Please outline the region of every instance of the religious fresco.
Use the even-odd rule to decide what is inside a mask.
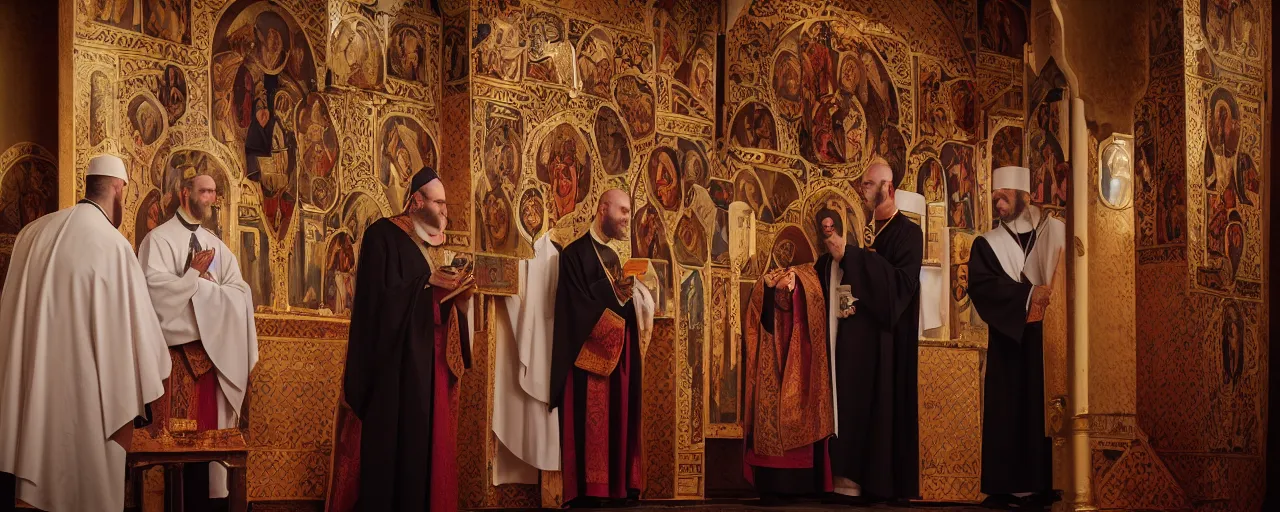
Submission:
[[[11,252],[17,235],[26,225],[44,215],[57,210],[58,175],[55,156],[41,145],[31,142],[18,142],[0,154],[0,276],[7,275]],[[0,291],[4,287],[0,281]]]
[[[141,4],[142,10],[142,28],[144,34],[178,43],[191,44],[191,27],[190,23],[191,9],[191,0],[143,0]]]
[[[525,76],[532,80],[538,80],[564,86],[575,86],[577,77],[575,74],[574,49],[566,36],[565,22],[559,15],[549,12],[538,12],[532,9],[527,12],[523,44],[528,50]]]
[[[1256,203],[1264,173],[1257,164],[1269,150],[1265,138],[1267,57],[1271,44],[1271,4],[1253,1],[1210,2],[1193,0],[1172,5],[1157,3],[1151,15],[1150,84],[1135,110],[1134,149],[1134,199],[1137,307],[1146,314],[1137,317],[1138,418],[1153,450],[1192,504],[1216,499],[1223,510],[1255,510],[1263,505],[1265,451],[1260,443],[1265,436],[1265,375],[1271,370],[1262,349],[1270,333],[1265,321],[1270,307],[1259,282],[1268,263],[1259,250],[1264,241],[1263,212]]]
[[[594,128],[597,152],[600,156],[602,169],[607,175],[618,175],[626,173],[630,169],[631,159],[631,144],[623,124],[616,111],[607,106],[602,106],[597,113]]]
[[[408,192],[407,188],[413,174],[425,166],[436,167],[438,163],[435,143],[430,133],[414,118],[405,116],[393,116],[385,120],[379,133],[378,154],[378,179],[385,188],[387,202],[397,210],[403,208]]]
[[[981,49],[1012,57],[1021,57],[1024,44],[1029,40],[1028,21],[1028,2],[1021,0],[979,0],[978,6]]]
[[[1070,165],[1066,160],[1066,154],[1057,134],[1061,121],[1061,109],[1058,102],[1039,104],[1030,120],[1032,127],[1028,135],[1029,155],[1028,159],[1031,170],[1032,191],[1031,196],[1032,204],[1053,209],[1064,209],[1068,198],[1066,188],[1071,172]]]
[[[1023,131],[1020,127],[1010,126],[1002,129],[996,133],[992,140],[991,156],[992,160],[992,169],[1008,166],[1023,166],[1022,150],[1023,142]]]
[[[677,347],[679,380],[688,384],[678,386],[677,401],[678,412],[677,437],[678,446],[685,447],[677,454],[681,460],[701,460],[701,449],[704,443],[705,403],[704,349],[709,331],[706,319],[708,315],[704,284],[702,273],[695,271],[688,272],[681,282],[679,302],[681,306],[678,328],[685,333]],[[677,494],[701,494],[702,474],[689,472],[683,475],[677,472]]]
[[[953,327],[953,335],[958,337],[972,326],[975,321],[980,321],[968,294],[969,282],[968,264],[971,256],[971,248],[976,235],[971,232],[955,230],[951,231],[950,249],[951,280],[948,287],[951,298],[952,310],[950,315]]]
[[[415,81],[430,85],[430,76],[426,54],[428,42],[423,32],[420,28],[410,24],[398,24],[391,29],[388,46],[387,71],[390,76],[404,80]]]
[[[438,168],[449,190],[450,244],[506,262],[531,256],[531,243],[544,233],[562,245],[585,233],[601,191],[617,185],[633,196],[633,237],[622,256],[651,258],[659,284],[659,317],[672,317],[662,329],[673,374],[665,407],[646,409],[645,424],[673,429],[664,453],[655,455],[671,475],[648,474],[645,498],[701,497],[706,470],[702,440],[708,436],[734,437],[739,414],[724,407],[735,362],[732,344],[741,298],[728,287],[755,279],[767,268],[815,261],[816,204],[840,203],[847,233],[859,229],[859,197],[817,194],[848,189],[873,154],[887,158],[898,180],[968,209],[963,222],[971,230],[988,219],[984,201],[990,109],[1022,110],[1022,80],[991,79],[974,60],[979,16],[972,6],[873,1],[843,7],[808,1],[756,0],[726,35],[725,62],[717,62],[715,5],[685,0],[657,4],[486,0],[441,2],[442,17],[418,1],[379,19],[359,1],[227,0],[188,6],[187,44],[162,36],[131,39],[133,15],[77,26],[77,81],[76,128],[78,164],[94,151],[115,143],[144,170],[123,230],[132,238],[151,221],[140,207],[161,204],[171,157],[197,149],[226,176],[223,236],[236,251],[261,313],[294,315],[347,315],[351,260],[359,258],[362,231],[375,219],[401,210],[409,176],[424,164]],[[251,499],[322,499],[331,445],[307,451],[263,435],[254,454],[279,468],[251,470]],[[460,465],[464,506],[533,506],[539,502],[536,486],[489,486],[486,476],[488,418],[463,411],[459,421],[478,433]],[[758,252],[736,269],[727,262],[728,205],[735,200],[749,204],[759,220]],[[488,347],[481,341],[462,387],[467,410],[485,411]],[[160,135],[138,145],[128,102],[139,96],[155,101]],[[316,428],[332,430],[339,366],[315,395],[282,402],[307,411],[326,401],[329,415]],[[955,476],[940,476],[927,498],[973,499]],[[972,377],[948,349],[938,348],[947,379]],[[277,389],[256,393],[254,400],[283,400]],[[286,477],[302,482],[274,489],[267,479]],[[101,12],[82,4],[80,18],[89,21]],[[723,106],[716,106],[716,80],[723,79]],[[950,23],[970,24],[954,31],[935,28]]]
[[[1261,171],[1256,164],[1262,156],[1262,104],[1259,99],[1250,97],[1250,89],[1235,86],[1225,79],[1222,86],[1205,83],[1200,88],[1203,100],[1195,101],[1188,98],[1188,125],[1195,116],[1201,131],[1188,139],[1187,151],[1188,171],[1187,175],[1188,205],[1196,204],[1197,208],[1187,208],[1189,230],[1198,233],[1187,253],[1192,267],[1192,289],[1254,300],[1262,300],[1263,255],[1262,246]],[[1197,175],[1191,171],[1198,166],[1203,170]]]
[[[148,94],[139,94],[130,101],[127,111],[127,117],[130,122],[134,144],[144,146],[154,143],[161,135],[166,124],[164,110],[160,104]]]
[[[213,174],[219,193],[214,216],[205,223],[235,251],[259,313],[283,316],[277,329],[259,326],[261,359],[250,399],[249,425],[252,430],[249,499],[323,500],[325,495],[341,369],[340,339],[308,329],[324,330],[349,313],[362,232],[375,220],[401,210],[409,176],[423,165],[439,166],[438,145],[442,35],[441,17],[420,1],[393,10],[388,24],[357,3],[249,0],[76,2],[74,77],[79,84],[74,102],[76,194],[83,192],[82,170],[91,156],[104,151],[120,154],[132,172],[122,232],[134,244],[174,213],[178,183],[189,172]],[[302,387],[257,385],[274,381],[295,381],[295,372],[272,364],[295,360],[317,370]],[[306,422],[280,419],[275,411],[289,411]],[[272,336],[293,338],[286,352]]]
[[[187,98],[188,94],[185,73],[178,66],[168,65],[165,69],[162,77],[155,92],[156,96],[166,112],[169,125],[172,126],[178,122],[186,112]]]
[[[0,157],[0,235],[17,235],[23,227],[40,217],[57,209],[57,170],[53,155],[39,146],[32,143],[19,143],[5,151]]]
[[[940,156],[941,164],[945,172],[948,227],[964,229],[978,229],[975,218],[975,197],[978,177],[975,168],[973,147],[951,143],[944,146]]]
[[[379,36],[379,31],[369,20],[358,17],[340,22],[334,32],[329,49],[331,58],[329,63],[333,76],[333,83],[340,86],[344,85],[365,89],[377,89],[383,84],[385,77],[383,44]],[[394,59],[393,68],[403,72],[416,70],[417,63],[414,57],[420,54],[398,52],[416,52],[420,50],[404,49],[402,45],[406,37],[422,33],[415,27],[401,27],[398,34],[399,38],[394,40],[396,52],[391,55]],[[264,52],[269,52],[274,39],[266,39]]]
[[[571,214],[578,205],[588,199],[587,193],[592,189],[592,161],[589,155],[586,139],[580,131],[568,123],[562,123],[555,126],[539,143],[536,160],[536,173],[538,180],[551,187],[550,204],[546,206],[553,221]]]
[[[660,260],[669,260],[671,256],[667,233],[663,223],[663,216],[651,202],[635,211],[632,217],[632,257],[639,258],[648,258]]]

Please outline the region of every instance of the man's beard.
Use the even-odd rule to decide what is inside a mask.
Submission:
[[[1027,204],[1023,196],[1019,195],[1015,197],[1012,210],[1006,215],[1001,216],[1000,220],[1005,223],[1012,223],[1018,219],[1027,209]]]
[[[203,222],[211,213],[212,205],[203,205],[194,201],[190,201],[187,206],[187,209],[193,220]]]
[[[624,240],[628,240],[628,235],[625,220],[610,218],[604,223],[603,230],[605,235],[611,239]]]
[[[869,218],[873,214],[878,207],[886,201],[886,197],[883,188],[878,188],[871,200],[869,201],[864,201],[864,205],[865,213],[867,213]]]
[[[114,227],[119,228],[122,224],[124,213],[123,197],[117,195],[112,208],[113,212],[112,223]]]
[[[432,228],[442,232],[444,231],[447,225],[447,219],[444,215],[438,214],[434,214],[424,209],[418,213],[419,220],[424,226]]]

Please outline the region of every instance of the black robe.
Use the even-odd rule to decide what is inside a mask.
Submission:
[[[923,235],[918,225],[900,214],[894,216],[878,235],[870,251],[848,244],[840,264],[844,274],[840,284],[850,285],[853,296],[857,298],[855,315],[838,321],[835,358],[836,374],[838,434],[831,442],[832,475],[848,478],[861,486],[863,495],[884,498],[913,498],[919,495],[919,471],[917,393],[919,274],[923,253]],[[826,301],[830,301],[831,254],[823,254],[816,265]]]
[[[549,407],[560,407],[561,432],[565,431],[564,422],[573,421],[573,452],[576,459],[579,496],[586,496],[585,455],[587,372],[575,367],[575,362],[589,335],[606,309],[612,310],[624,319],[628,335],[627,348],[630,362],[627,401],[627,418],[631,424],[630,433],[638,433],[641,420],[641,404],[642,386],[639,329],[633,302],[629,298],[624,305],[619,305],[609,276],[597,255],[597,248],[602,256],[613,253],[609,246],[598,244],[588,232],[564,248],[560,255],[558,283],[556,296]],[[565,418],[563,405],[567,378],[573,378],[574,396],[567,398],[573,400],[574,418]],[[610,415],[610,437],[614,435],[615,419],[619,416],[614,405],[619,402],[611,398]],[[618,383],[622,365],[621,361],[610,378],[611,388]],[[626,439],[610,439],[611,449],[615,443],[628,444]],[[610,271],[615,275],[620,275],[620,265]],[[626,475],[610,475],[610,479],[619,478],[627,479]],[[610,467],[614,466],[611,453]]]
[[[1033,285],[1021,275],[1019,281],[1008,276],[985,236],[974,241],[969,262],[969,295],[976,310],[989,327],[989,339],[986,357],[986,374],[984,382],[981,491],[989,495],[1047,491],[1052,488],[1051,441],[1045,434],[1044,415],[1043,327],[1041,322],[1026,323],[1028,301]],[[1035,231],[1017,235],[1028,252],[1035,242]]]
[[[894,297],[896,309],[909,296],[909,301],[898,314],[894,331],[894,375],[893,379],[894,399],[893,465],[894,489],[893,496],[897,498],[920,498],[919,484],[920,474],[918,402],[918,371],[920,287],[919,278],[923,252],[923,233],[919,226],[903,215],[896,215],[876,238],[872,246],[896,271]]]
[[[352,311],[344,386],[345,399],[361,422],[359,498],[355,509],[363,511],[423,511],[429,509],[434,355],[434,289],[426,287],[431,271],[416,240],[385,217],[371,224],[363,235]],[[469,342],[463,329],[462,354],[464,365],[470,368],[471,360]],[[451,308],[440,308],[446,316]]]

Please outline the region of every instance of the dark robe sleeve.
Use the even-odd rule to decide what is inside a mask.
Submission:
[[[775,292],[775,288],[762,283],[763,291],[763,298],[761,302],[761,328],[766,332],[772,335],[774,330]]]
[[[894,221],[876,240],[877,251],[867,250],[850,245],[846,247],[846,255],[852,252],[858,254],[853,258],[846,257],[841,263],[846,276],[852,275],[866,284],[863,298],[858,296],[857,309],[870,311],[882,326],[893,328],[912,303],[919,288],[919,279],[923,250],[922,235],[918,226],[903,217]]]
[[[400,345],[406,340],[414,339],[405,332],[411,328],[410,322],[420,326],[430,326],[432,322],[432,310],[433,290],[426,288],[430,274],[429,267],[422,265],[426,270],[418,275],[402,275],[401,263],[391,237],[399,228],[385,219],[375,223],[366,229],[357,268],[357,275],[350,327],[344,386],[345,399],[357,416],[362,419],[373,394],[374,383],[381,369],[390,365],[397,367],[402,351]]]
[[[984,237],[978,237],[973,243],[968,267],[969,271],[969,282],[968,293],[974,306],[982,319],[990,326],[1002,334],[1015,340],[1021,340],[1026,325],[1027,303],[1033,284],[1016,281],[1007,275],[990,245]]]
[[[612,285],[605,273],[599,270],[600,264],[596,258],[590,240],[586,239],[585,243],[573,242],[561,254],[554,316],[552,365],[550,386],[551,400],[549,407],[554,408],[559,406],[563,397],[565,381],[584,343],[605,310],[611,307],[608,301],[618,304]]]

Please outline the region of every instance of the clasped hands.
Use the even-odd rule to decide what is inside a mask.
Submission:
[[[208,272],[215,255],[214,249],[207,249],[198,252],[193,255],[190,268],[198,271],[200,277],[214,283],[213,276]]]
[[[795,291],[795,282],[796,276],[794,270],[787,268],[781,268],[766,273],[763,277],[765,285],[772,288],[780,288],[787,292]]]

